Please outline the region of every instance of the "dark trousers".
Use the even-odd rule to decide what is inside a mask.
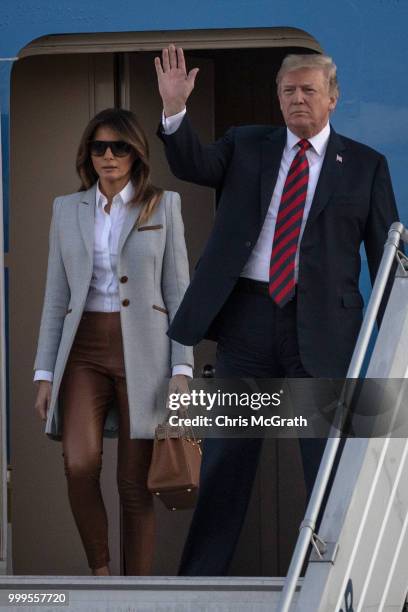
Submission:
[[[125,571],[126,575],[151,575],[154,549],[155,525],[152,494],[147,490],[147,475],[150,464],[153,444],[152,440],[131,439],[129,429],[129,414],[120,318],[120,313],[87,312],[83,315],[72,347],[63,378],[60,394],[63,411],[63,452],[70,504],[85,550],[90,568],[96,569],[107,565],[109,561],[107,517],[100,487],[100,473],[102,465],[103,436],[104,422],[113,401],[117,406],[119,426],[117,476],[118,488],[122,506]]]
[[[255,476],[263,439],[223,439],[208,439],[204,441],[199,497],[183,553],[179,571],[180,575],[222,576],[227,574],[245,517]],[[217,350],[216,377],[225,379],[242,377],[265,378],[278,378],[285,377],[302,378],[310,376],[303,368],[299,355],[296,326],[296,297],[283,308],[278,308],[266,293],[264,284],[244,280],[240,280],[224,308],[219,323],[219,340]],[[326,443],[325,439],[301,439],[300,444],[307,491],[311,492]]]

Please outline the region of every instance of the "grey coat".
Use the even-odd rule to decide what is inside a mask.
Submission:
[[[120,301],[129,300],[128,306],[121,306],[121,320],[130,417],[130,438],[152,438],[156,424],[165,416],[165,405],[161,400],[174,364],[193,364],[192,349],[169,339],[166,333],[182,299],[189,282],[188,264],[180,206],[179,193],[166,191],[147,223],[137,229],[135,225],[141,206],[133,206],[125,221],[119,241],[117,271],[119,277],[128,276],[128,282],[119,284]],[[56,198],[53,205],[46,289],[37,352],[34,369],[53,371],[54,375],[51,402],[45,432],[57,440],[61,438],[61,417],[58,407],[58,393],[66,364],[84,308],[92,276],[96,185],[89,190]],[[115,435],[117,428],[116,412],[112,409],[105,424],[105,435]]]

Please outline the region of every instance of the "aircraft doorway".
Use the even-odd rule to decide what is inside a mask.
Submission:
[[[80,36],[70,47],[65,36],[65,52],[55,52],[59,41],[36,41],[15,65],[12,76],[10,249],[6,263],[9,270],[10,406],[11,436],[13,573],[28,575],[87,575],[89,571],[68,504],[60,443],[48,441],[33,409],[35,393],[32,383],[32,369],[43,296],[48,246],[48,233],[52,201],[57,195],[76,191],[79,183],[74,170],[76,150],[83,127],[96,112],[108,106],[122,105],[136,112],[149,137],[154,182],[181,193],[191,269],[197,261],[211,228],[215,207],[215,194],[206,189],[177,181],[168,170],[161,144],[155,135],[161,111],[152,59],[161,45],[156,34],[144,47],[117,33],[114,40],[103,34],[92,45],[82,46]],[[209,41],[191,43],[195,33],[189,32],[187,59],[190,66],[199,65],[200,71],[189,109],[192,120],[203,140],[210,141],[219,136],[231,125],[282,122],[275,92],[275,76],[283,56],[292,51],[317,51],[318,44],[305,33],[303,43],[278,45],[255,48],[247,31],[245,46],[239,40],[235,48],[210,46]],[[295,444],[279,445],[274,442],[265,446],[245,527],[232,569],[234,575],[284,575],[302,514],[303,489],[300,463]],[[189,513],[169,513],[158,506],[158,532],[155,574],[174,575],[190,518]],[[103,487],[109,517],[113,573],[120,573],[120,514],[115,480],[116,442],[107,439],[104,452]],[[196,351],[197,375],[206,362],[214,363],[214,344],[204,343]],[[231,32],[226,30],[225,41],[232,47]]]

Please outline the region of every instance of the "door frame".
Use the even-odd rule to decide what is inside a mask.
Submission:
[[[270,28],[210,29],[156,31],[144,32],[75,34],[42,36],[21,49],[18,55],[18,59],[33,55],[77,53],[92,53],[138,51],[150,51],[159,50],[165,45],[171,42],[186,49],[215,49],[287,47],[301,47],[322,53],[323,49],[315,38],[306,32],[297,28],[285,27],[274,27]]]
[[[15,59],[19,61],[27,57],[39,55],[143,52],[148,51],[157,51],[170,42],[189,50],[234,49],[299,47],[322,53],[323,49],[315,38],[306,32],[297,28],[283,27],[264,28],[175,30],[143,32],[74,34],[42,36],[22,48]],[[0,456],[0,574],[6,571],[1,569],[7,558],[7,452],[6,433],[7,429],[6,402],[6,340],[8,332],[8,323],[6,319],[5,302],[8,298],[4,275],[0,274],[0,440],[1,447]],[[3,200],[4,186],[8,185],[9,177],[1,175],[1,147],[0,150],[0,201],[3,205],[0,212],[0,265],[4,269],[3,218],[7,211],[8,203]],[[128,97],[126,73],[128,69],[125,55],[123,66],[119,63],[118,68],[122,75],[119,97],[123,106],[128,108]],[[78,582],[73,576],[72,583]]]

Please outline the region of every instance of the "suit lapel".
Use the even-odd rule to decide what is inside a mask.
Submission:
[[[261,170],[261,224],[263,222],[271,202],[272,194],[277,180],[283,152],[286,142],[286,128],[278,128],[269,134],[262,143]]]
[[[123,225],[119,239],[118,248],[118,256],[119,256],[128,237],[130,233],[134,227],[141,209],[141,205],[130,204],[128,212],[125,217]]]
[[[95,215],[96,193],[96,184],[83,193],[79,206],[78,213],[78,217],[81,234],[90,259],[93,260],[94,234]]]
[[[326,206],[332,194],[336,189],[343,172],[343,165],[345,162],[344,155],[341,153],[347,148],[339,135],[331,128],[329,140],[315,192],[305,229],[305,233]]]

